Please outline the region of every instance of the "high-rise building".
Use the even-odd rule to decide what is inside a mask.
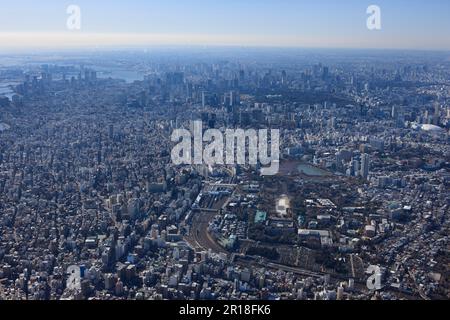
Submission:
[[[240,95],[238,92],[234,91],[230,91],[228,96],[226,96],[226,104],[230,106],[235,106],[240,104]]]
[[[436,102],[434,106],[434,107],[433,124],[435,125],[439,125],[440,119],[440,107],[439,103]]]
[[[287,80],[287,74],[285,70],[282,71],[281,83],[284,85],[286,84]]]
[[[205,108],[207,104],[207,93],[204,91],[203,90],[201,95],[202,101],[202,108]]]
[[[360,162],[354,159],[351,162],[351,175],[353,176],[357,176],[360,169],[359,163]]]
[[[114,135],[114,127],[111,123],[109,126],[109,132],[108,132],[110,140],[111,139],[113,139]]]
[[[369,155],[367,154],[363,154],[361,157],[361,176],[365,179],[367,179],[369,175],[370,159]]]
[[[398,110],[397,106],[393,105],[395,106],[392,107],[391,116],[393,119],[397,119],[398,115]]]
[[[339,286],[337,290],[337,300],[343,300],[344,296],[344,288],[341,286]]]

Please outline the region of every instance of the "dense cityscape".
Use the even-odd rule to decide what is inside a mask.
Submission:
[[[402,300],[441,300],[450,298],[449,228],[450,224],[450,55],[444,52],[287,49],[169,49],[37,55],[0,55],[0,300]],[[194,122],[202,121],[203,131],[210,129],[280,129],[280,158],[278,175],[263,176],[259,165],[174,165],[171,159],[172,132],[177,129],[192,130]]]

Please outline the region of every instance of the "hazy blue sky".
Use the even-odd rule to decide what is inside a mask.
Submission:
[[[214,44],[325,47],[403,48],[424,49],[450,49],[450,1],[446,0],[264,0],[87,0],[64,1],[60,0],[0,0],[0,48],[28,46],[36,47],[45,46],[137,45],[154,44]],[[382,16],[382,31],[369,31],[366,27],[366,8],[372,4],[380,5]],[[67,18],[66,7],[71,4],[80,5],[82,16],[82,30],[69,32],[66,27]]]

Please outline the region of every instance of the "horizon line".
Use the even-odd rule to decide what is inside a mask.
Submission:
[[[73,50],[124,48],[141,48],[139,49],[158,47],[224,47],[257,48],[309,49],[325,49],[374,50],[415,51],[434,52],[450,52],[450,47],[437,47],[430,44],[425,44],[411,46],[392,39],[385,38],[383,43],[369,38],[357,39],[352,41],[335,39],[317,39],[308,37],[292,36],[231,35],[181,34],[141,33],[86,33],[79,31],[68,31],[66,32],[0,32],[0,40],[3,44],[1,51],[19,51],[28,50],[47,51],[60,50],[64,51],[68,49]]]

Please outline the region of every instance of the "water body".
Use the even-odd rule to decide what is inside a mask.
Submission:
[[[108,78],[125,80],[127,83],[131,83],[135,81],[142,81],[144,78],[144,76],[138,72],[131,70],[109,69],[98,68],[94,68],[94,70],[98,70],[98,77],[101,78]]]
[[[297,168],[297,169],[299,172],[308,176],[316,176],[320,177],[327,176],[330,174],[328,172],[324,170],[308,164],[300,164]]]

